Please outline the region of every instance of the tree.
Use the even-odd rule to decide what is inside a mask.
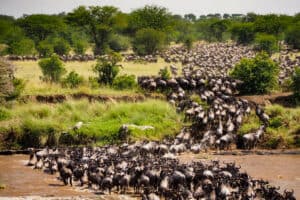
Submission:
[[[114,7],[110,6],[102,6],[104,7],[96,6],[90,6],[88,9],[84,6],[80,6],[72,12],[68,14],[67,18],[70,23],[81,27],[86,30],[86,31],[91,37],[95,45],[94,51],[95,55],[104,54],[108,46],[108,41],[110,37],[113,32],[113,27],[116,22],[114,17],[119,13],[118,9]]]
[[[255,49],[259,51],[264,51],[268,53],[270,55],[276,51],[278,50],[277,40],[275,36],[266,34],[257,34],[255,38],[254,45],[255,45]]]
[[[150,6],[148,5],[144,7],[133,11],[130,16],[129,21],[129,27],[132,31],[132,33],[134,33],[141,29],[149,28],[157,30],[162,31],[166,30],[170,25],[170,20],[171,16],[169,12],[168,12],[166,8],[157,6]]]
[[[115,78],[118,74],[119,72],[119,68],[122,66],[117,64],[122,60],[122,59],[121,55],[117,53],[113,52],[108,55],[99,57],[97,63],[93,68],[93,71],[97,74],[98,78],[98,82],[99,84],[112,85]]]
[[[296,67],[294,73],[292,77],[292,87],[294,94],[296,100],[299,101],[300,101],[300,67]]]
[[[133,49],[137,54],[144,55],[154,54],[155,52],[160,50],[165,46],[166,42],[166,36],[163,32],[155,30],[155,29],[148,28],[146,29],[142,29],[137,32],[135,37],[133,40]]]
[[[223,35],[223,33],[227,30],[228,26],[228,21],[224,20],[219,20],[215,22],[213,22],[210,26],[210,30],[213,35],[217,40],[218,41],[222,41]]]
[[[255,22],[254,21],[254,26],[255,32],[264,33],[273,35],[278,36],[284,29],[284,25],[278,16],[274,14],[269,14],[271,15],[267,15],[257,16]]]
[[[236,23],[231,27],[231,31],[232,39],[236,40],[238,44],[247,44],[251,43],[254,39],[255,34],[254,31],[253,23]]]
[[[296,24],[289,27],[285,35],[285,39],[286,43],[290,45],[294,48],[296,49],[300,49],[300,22]]]
[[[191,14],[186,14],[184,15],[184,19],[185,19],[191,22],[195,22],[197,18],[194,14],[190,13]]]
[[[36,52],[35,48],[35,44],[34,44],[33,40],[26,38],[24,38],[19,41],[14,41],[16,42],[11,43],[8,49],[8,51],[10,54],[17,55],[34,55]]]
[[[54,54],[49,58],[45,58],[39,61],[39,63],[38,63],[42,71],[43,75],[42,80],[52,82],[58,82],[60,81],[62,76],[66,73],[66,71],[64,67],[62,62],[56,54]]]
[[[28,15],[23,17],[17,20],[17,24],[21,27],[22,27],[28,37],[32,39],[37,43],[40,41],[44,40],[49,36],[55,34],[64,32],[67,28],[62,17],[54,15],[36,14],[32,15]]]
[[[263,94],[269,92],[277,86],[278,80],[279,67],[277,63],[273,62],[266,53],[261,53],[256,55],[256,57],[252,59],[243,58],[234,68],[229,75],[232,77],[240,80],[244,83],[241,84],[240,91],[243,94]]]

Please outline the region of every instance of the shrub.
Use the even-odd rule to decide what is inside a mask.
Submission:
[[[298,22],[298,23],[290,27],[285,34],[285,39],[286,43],[290,45],[294,48],[296,49],[300,49],[300,22]]]
[[[43,75],[42,79],[45,81],[55,82],[59,82],[61,78],[66,72],[62,62],[57,55],[53,54],[50,58],[46,58],[39,61],[39,63],[38,63],[42,71]]]
[[[166,42],[166,37],[165,33],[160,31],[149,28],[144,28],[146,29],[142,29],[137,32],[134,39],[133,40],[133,49],[137,54],[141,55],[154,54],[155,52],[160,50],[165,46]]]
[[[59,55],[66,55],[68,54],[70,50],[70,46],[68,42],[65,40],[61,38],[56,38],[53,40],[53,44],[54,52]]]
[[[130,46],[130,39],[127,37],[120,35],[116,34],[112,36],[109,41],[109,47],[113,50],[117,52],[123,51],[127,50]]]
[[[94,77],[89,77],[88,80],[89,86],[93,89],[95,89],[99,87],[98,79]]]
[[[34,41],[30,39],[24,38],[26,39],[21,39],[20,41],[16,41],[9,45],[8,51],[10,54],[17,55],[34,55],[36,53]]]
[[[98,83],[102,83],[106,85],[112,85],[113,82],[115,78],[119,72],[120,65],[118,65],[118,61],[119,63],[122,59],[121,55],[117,53],[113,52],[106,56],[102,56],[98,59],[97,63],[93,68],[94,72],[97,73],[98,77]]]
[[[83,83],[83,77],[79,75],[79,74],[74,71],[72,71],[62,80],[62,84],[64,87],[75,88],[79,86],[79,85]]]
[[[76,40],[75,42],[74,40],[73,48],[75,53],[79,55],[81,55],[85,54],[86,50],[87,50],[88,44],[86,41],[82,40]]]
[[[167,80],[171,78],[171,76],[170,72],[166,66],[165,68],[164,68],[159,71],[159,75],[160,75],[162,79]]]
[[[0,108],[0,121],[6,120],[10,118],[11,116],[11,115],[6,109],[2,108]]]
[[[294,94],[296,100],[299,101],[300,101],[300,67],[296,67],[298,68],[295,68],[295,71],[292,77],[292,87]]]
[[[259,51],[264,51],[268,53],[270,55],[278,50],[277,40],[275,36],[271,35],[263,34],[257,34],[255,38],[255,49]]]
[[[42,41],[38,44],[37,49],[39,53],[40,56],[43,57],[49,57],[54,53],[54,49],[52,44],[51,44],[47,41],[43,40],[45,41]]]
[[[119,76],[114,79],[113,84],[113,88],[121,90],[126,89],[131,89],[135,87],[136,87],[137,83],[136,82],[136,77],[133,75],[121,75],[123,76]]]
[[[25,85],[25,81],[23,79],[15,78],[14,77],[13,82],[14,89],[13,91],[7,98],[8,100],[12,100],[17,98],[20,97],[21,93],[24,91]]]
[[[274,62],[270,59],[266,53],[259,53],[255,58],[251,59],[242,59],[234,68],[229,75],[234,78],[243,81],[239,89],[242,94],[261,94],[269,92],[277,86],[277,82],[279,70],[278,64]]]

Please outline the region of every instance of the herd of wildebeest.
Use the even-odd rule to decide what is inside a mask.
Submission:
[[[271,186],[267,181],[253,179],[246,173],[240,171],[240,167],[232,163],[221,163],[216,160],[205,163],[196,161],[185,164],[179,162],[177,155],[188,151],[196,153],[210,149],[229,150],[234,144],[239,148],[252,149],[260,142],[269,124],[269,117],[260,106],[237,97],[240,82],[229,77],[226,73],[243,57],[254,57],[255,53],[248,47],[221,43],[200,45],[189,52],[181,47],[173,47],[160,54],[165,61],[175,63],[181,62],[183,66],[180,74],[174,63],[169,67],[173,78],[166,80],[160,76],[146,76],[138,77],[138,85],[148,92],[159,91],[165,94],[171,105],[175,106],[178,112],[183,112],[189,125],[184,127],[175,138],[169,138],[162,141],[144,141],[131,143],[126,141],[130,131],[126,125],[120,127],[120,132],[124,141],[122,145],[109,145],[101,147],[45,149],[37,152],[32,149],[28,165],[38,169],[43,169],[53,174],[58,172],[62,181],[66,184],[72,184],[72,180],[78,181],[81,186],[85,185],[101,192],[131,193],[140,194],[142,199],[148,200],[167,199],[175,200],[196,199],[241,199],[294,200],[293,190],[285,190],[281,194],[278,187]],[[300,56],[293,59],[283,52],[279,58],[281,69],[279,80],[281,82],[292,73],[295,66],[300,64]],[[262,124],[254,131],[241,136],[237,134],[243,122],[244,117],[250,114],[253,109]],[[128,60],[134,60],[134,55],[131,56]],[[155,59],[152,55],[146,59]]]

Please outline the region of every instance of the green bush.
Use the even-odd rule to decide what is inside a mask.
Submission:
[[[273,117],[275,118],[271,118],[270,121],[270,127],[273,128],[278,128],[282,126],[283,126],[283,119],[280,117]]]
[[[36,53],[34,41],[30,39],[24,38],[26,39],[21,39],[20,41],[16,41],[9,45],[8,51],[10,54],[17,55],[34,55]]]
[[[113,82],[115,78],[119,72],[120,65],[118,65],[118,61],[119,63],[122,59],[121,55],[117,53],[113,52],[108,55],[104,56],[101,56],[98,60],[96,65],[92,67],[94,71],[97,75],[98,81],[99,84],[112,85]]]
[[[53,54],[50,58],[46,58],[39,61],[39,63],[38,63],[42,71],[43,75],[42,80],[52,82],[59,82],[61,78],[66,72],[62,62],[57,55]]]
[[[294,48],[296,49],[300,49],[300,22],[296,23],[298,24],[293,25],[289,28],[285,34],[285,39],[286,43],[290,45]]]
[[[86,41],[82,40],[77,40],[73,42],[73,46],[74,52],[78,55],[84,55],[87,49],[88,45],[88,43]]]
[[[62,86],[64,87],[75,88],[79,86],[79,85],[83,83],[83,77],[79,75],[79,74],[74,71],[71,71],[62,81]]]
[[[160,75],[162,79],[167,80],[171,78],[171,75],[169,69],[166,67],[165,67],[159,71],[159,75]]]
[[[52,44],[51,44],[47,41],[44,40],[44,41],[39,42],[38,47],[37,45],[37,49],[38,51],[40,56],[43,57],[49,57],[54,53],[54,49]]]
[[[10,119],[11,115],[6,109],[2,108],[0,108],[0,121],[1,121],[5,120]]]
[[[133,49],[137,54],[141,55],[154,54],[155,52],[160,50],[165,46],[166,42],[166,37],[165,33],[154,29],[148,28],[144,28],[146,29],[142,29],[137,32],[134,39],[133,40]]]
[[[128,89],[132,89],[137,86],[136,77],[133,75],[121,75],[123,76],[119,76],[114,79],[113,84],[113,88],[121,90]]]
[[[274,62],[270,59],[266,53],[259,53],[256,57],[252,59],[248,59],[244,58],[238,63],[230,73],[230,76],[234,78],[243,81],[239,89],[242,94],[263,94],[269,92],[273,89],[277,87],[278,82],[278,78],[279,68],[278,64]]]
[[[14,89],[13,92],[6,98],[9,100],[18,99],[16,98],[20,97],[21,93],[24,91],[25,85],[25,81],[23,79],[15,78],[14,77],[13,82]]]
[[[130,46],[130,38],[120,35],[116,34],[112,36],[111,37],[109,41],[109,45],[110,49],[111,49],[117,52],[124,51],[126,51]]]
[[[54,52],[59,55],[67,55],[69,52],[71,48],[70,49],[70,44],[65,40],[62,38],[56,38],[53,40],[53,44]]]
[[[297,67],[295,70],[295,71],[292,77],[292,87],[294,94],[296,100],[299,101],[300,101],[300,67]]]
[[[264,51],[268,53],[270,55],[278,50],[277,40],[275,36],[271,35],[263,34],[257,34],[255,38],[254,45],[255,49],[259,51]]]

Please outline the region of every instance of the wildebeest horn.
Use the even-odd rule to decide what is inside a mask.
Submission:
[[[276,189],[276,190],[280,190],[280,186],[279,185]]]

